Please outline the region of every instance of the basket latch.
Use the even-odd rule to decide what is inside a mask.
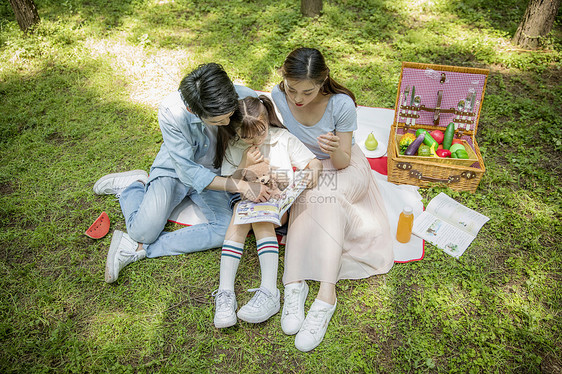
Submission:
[[[465,171],[461,173],[461,176],[467,179],[472,179],[476,177],[476,173],[472,171]]]
[[[410,163],[406,162],[398,162],[396,166],[399,169],[405,170],[409,170],[413,168],[412,167]]]
[[[421,180],[432,182],[440,182],[449,184],[450,183],[459,183],[461,178],[460,175],[454,175],[450,176],[447,178],[435,178],[433,177],[423,176],[422,172],[421,172],[417,170],[410,170],[409,175],[414,178]]]

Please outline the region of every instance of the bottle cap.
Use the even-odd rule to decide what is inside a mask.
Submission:
[[[404,205],[403,212],[407,214],[412,214],[413,212],[413,208],[410,206],[406,205],[405,207]]]

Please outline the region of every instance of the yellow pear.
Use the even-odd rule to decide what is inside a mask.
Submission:
[[[378,146],[378,142],[374,136],[372,132],[371,132],[365,141],[365,148],[370,151],[374,151]]]

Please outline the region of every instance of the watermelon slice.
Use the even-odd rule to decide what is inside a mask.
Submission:
[[[109,232],[110,224],[110,220],[106,212],[102,212],[98,218],[94,222],[86,231],[84,234],[94,239],[98,239],[102,238]]]

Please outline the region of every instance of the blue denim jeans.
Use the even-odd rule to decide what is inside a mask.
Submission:
[[[146,253],[149,258],[195,252],[213,248],[221,247],[232,216],[232,211],[229,205],[230,193],[224,191],[204,190],[200,194],[183,184],[179,179],[171,177],[159,177],[145,186],[140,182],[134,182],[122,192],[119,201],[124,215],[129,236],[134,240],[143,244]],[[186,227],[172,232],[163,232],[164,228],[172,211],[187,195],[198,206],[209,222]]]

